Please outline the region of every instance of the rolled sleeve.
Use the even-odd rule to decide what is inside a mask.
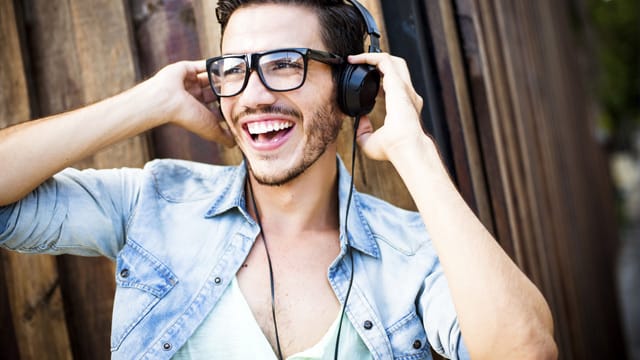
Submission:
[[[463,341],[454,305],[450,293],[447,281],[438,262],[435,268],[425,280],[419,301],[419,310],[421,313],[428,339],[433,349],[442,356],[452,359],[470,359]]]
[[[13,209],[13,205],[10,205],[6,206],[0,206],[0,237],[5,233],[8,227],[9,218]]]
[[[84,170],[66,169],[45,182],[23,199],[11,205],[0,208],[0,246],[25,253],[72,254],[90,256],[104,255],[113,259],[125,242],[127,221],[135,208],[138,196],[141,173],[140,169]]]

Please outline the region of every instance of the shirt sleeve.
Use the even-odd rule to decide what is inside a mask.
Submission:
[[[127,221],[134,211],[138,201],[143,172],[138,169],[84,170],[66,169],[45,182],[23,199],[11,205],[0,207],[0,246],[6,248],[26,253],[69,254],[96,256],[102,255],[114,259],[125,242]]]
[[[419,310],[421,313],[428,339],[433,349],[439,354],[449,359],[470,359],[469,355],[463,340],[459,326],[457,316],[446,279],[438,261],[433,270],[425,279],[419,300]]]

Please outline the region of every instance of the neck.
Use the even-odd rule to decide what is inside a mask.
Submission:
[[[280,186],[261,185],[249,174],[253,194],[260,217],[263,229],[271,233],[277,234],[281,232],[294,233],[301,233],[307,231],[322,231],[339,229],[338,207],[337,170],[335,152],[326,151],[311,167],[294,179]],[[248,196],[247,200],[249,212],[256,217],[251,203],[252,199]],[[252,194],[247,190],[247,194]]]

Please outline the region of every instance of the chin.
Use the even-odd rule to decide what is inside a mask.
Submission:
[[[257,182],[262,185],[273,186],[281,186],[291,182],[297,178],[304,173],[309,166],[300,165],[296,167],[288,169],[282,171],[277,173],[273,173],[272,171],[255,171],[251,170],[252,175]]]
[[[249,170],[256,181],[261,185],[274,186],[280,186],[288,184],[298,178],[317,161],[319,157],[315,157],[311,159],[299,159],[293,164],[283,164],[283,162],[273,159],[264,158],[252,164],[252,160],[248,160]]]

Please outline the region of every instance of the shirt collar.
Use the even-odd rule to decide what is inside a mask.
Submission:
[[[246,168],[244,161],[236,167],[226,181],[221,182],[220,190],[215,196],[215,201],[206,213],[204,217],[214,217],[237,207],[245,217],[250,218],[246,210],[245,191]],[[350,246],[355,249],[361,252],[376,258],[380,256],[380,251],[370,226],[362,213],[360,203],[363,199],[354,188],[350,207],[347,228]],[[344,220],[346,216],[348,197],[351,184],[351,176],[345,167],[341,159],[337,156],[338,178],[338,187],[340,222],[340,236],[341,246],[346,246],[344,234],[345,230],[345,225]]]
[[[218,192],[214,196],[214,202],[205,215],[205,217],[214,217],[234,208],[238,208],[243,214],[246,214],[246,209],[244,189],[246,173],[246,169],[244,161],[239,165],[235,166],[229,177],[220,183],[221,185]]]

